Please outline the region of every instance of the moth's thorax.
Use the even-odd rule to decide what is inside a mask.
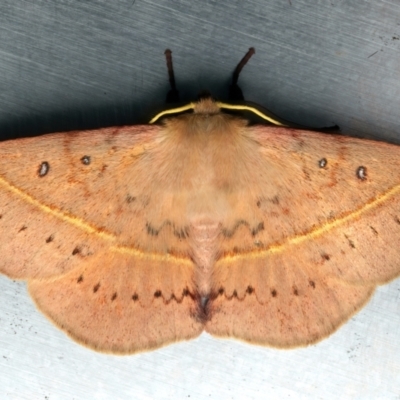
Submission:
[[[226,213],[230,213],[229,198],[241,185],[245,177],[246,172],[242,167],[243,157],[248,158],[252,150],[253,150],[252,158],[257,158],[256,148],[250,150],[251,144],[248,138],[243,133],[245,124],[242,120],[217,112],[215,113],[197,113],[181,116],[170,120],[168,124],[165,139],[165,148],[163,164],[168,166],[172,175],[169,181],[169,189],[175,192],[177,196],[186,196],[186,205],[185,212],[189,221],[193,221],[203,217],[213,220]]]

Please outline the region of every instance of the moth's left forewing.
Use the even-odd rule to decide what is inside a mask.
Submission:
[[[344,279],[369,281],[373,283],[384,282],[395,277],[399,272],[400,266],[397,262],[397,246],[392,245],[400,240],[400,146],[347,137],[281,128],[250,128],[246,136],[257,143],[252,155],[243,155],[242,158],[248,160],[246,169],[247,177],[243,179],[242,201],[248,203],[252,211],[253,223],[246,233],[254,240],[243,245],[234,242],[236,235],[227,236],[224,243],[255,252],[270,249],[278,252],[307,243],[314,244],[332,234],[334,241],[325,248],[322,243],[313,249],[325,263],[335,264],[335,250],[349,261],[359,253],[368,254],[368,258],[356,260],[362,270],[358,276],[356,265],[341,272],[331,271]],[[376,265],[378,260],[384,260],[385,270],[366,268],[365,264]],[[381,255],[377,255],[376,251],[385,248]],[[344,244],[345,248],[340,251],[336,248]]]
[[[235,215],[236,221],[235,229],[226,230],[222,246],[222,255],[214,267],[213,298],[209,305],[210,319],[207,330],[218,335],[232,335],[251,341],[286,347],[310,343],[320,339],[333,331],[369,299],[375,285],[385,282],[399,275],[400,269],[398,244],[400,240],[400,147],[377,142],[282,128],[253,127],[244,132],[245,139],[256,143],[253,156],[241,154],[242,160],[248,160],[245,169],[249,171],[241,192],[243,204],[250,204],[253,211]]]

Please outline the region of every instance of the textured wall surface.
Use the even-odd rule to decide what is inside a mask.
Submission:
[[[246,98],[261,104],[285,119],[312,126],[339,125],[343,133],[400,143],[400,123],[397,117],[400,103],[400,4],[395,1],[354,2],[349,0],[211,1],[190,2],[178,0],[133,0],[85,2],[36,0],[2,0],[0,6],[0,139],[76,129],[85,129],[147,121],[152,111],[163,105],[168,83],[163,51],[172,48],[177,83],[184,100],[192,99],[202,89],[207,88],[220,98],[224,99],[232,70],[250,46],[256,47],[256,53],[244,70],[239,81]],[[159,398],[190,399],[289,398],[375,398],[398,399],[400,389],[400,279],[380,288],[369,304],[331,337],[319,344],[302,349],[283,351],[253,346],[231,340],[217,340],[205,334],[193,341],[173,345],[154,352],[125,357],[115,357],[95,353],[75,344],[38,312],[29,298],[24,284],[0,276],[0,398],[5,399],[136,399]]]

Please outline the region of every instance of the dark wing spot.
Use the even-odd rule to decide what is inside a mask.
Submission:
[[[27,228],[25,225],[21,227],[18,232],[21,232],[26,230]]]
[[[77,280],[77,283],[81,283],[83,280],[83,275],[80,275]]]
[[[370,228],[375,235],[378,235],[378,231],[372,226],[370,226]]]
[[[91,157],[87,155],[84,156],[80,159],[82,163],[82,164],[87,165],[89,165],[91,162]]]
[[[363,181],[367,179],[367,171],[366,167],[362,166],[359,166],[356,171],[356,177],[362,181]]]
[[[329,261],[330,260],[330,256],[328,254],[324,253],[321,255],[324,260]]]
[[[132,295],[132,299],[135,303],[139,298],[138,295],[136,293]]]
[[[46,239],[46,243],[49,243],[53,241],[54,239],[54,235],[53,234],[51,235]]]
[[[75,255],[80,253],[81,251],[79,247],[75,247],[73,251],[72,250],[72,255]]]
[[[116,292],[114,293],[113,294],[111,298],[111,301],[114,301],[117,297],[117,293]]]
[[[310,280],[309,279],[309,284],[314,290],[316,286],[316,285],[314,281]]]
[[[236,288],[233,292],[232,297],[233,297],[237,298],[238,295],[237,292]]]
[[[127,194],[126,198],[126,202],[129,204],[136,200],[136,197],[132,196],[128,194]]]
[[[327,159],[325,158],[323,158],[319,160],[318,163],[319,167],[321,168],[325,168],[327,164]]]
[[[396,223],[400,225],[400,221],[399,217],[395,216],[394,219]],[[1,215],[0,217],[1,219]]]
[[[247,295],[248,294],[252,294],[254,292],[254,288],[252,286],[248,286],[246,290]]]
[[[224,293],[224,289],[225,288],[221,287],[220,288],[218,291],[218,295],[223,295]]]
[[[348,242],[350,247],[353,248],[355,248],[355,245],[353,241],[346,235],[344,235]]]
[[[95,293],[99,290],[100,286],[100,283],[97,283],[93,288],[93,293]]]
[[[46,176],[49,171],[50,167],[48,162],[45,161],[41,163],[38,169],[38,176],[41,177]]]
[[[148,223],[146,223],[146,225],[147,233],[152,236],[158,236],[158,234],[159,232],[155,229]]]
[[[296,296],[300,295],[299,294],[298,290],[296,286],[293,286],[293,294]]]
[[[254,236],[259,232],[263,230],[264,230],[264,222],[260,222],[256,228],[252,230],[252,236]]]
[[[154,292],[154,297],[157,298],[161,297],[162,296],[162,292],[159,290],[158,290]]]
[[[277,291],[274,289],[272,289],[271,292],[272,297],[276,297],[277,295]]]
[[[185,227],[178,230],[174,228],[174,234],[177,238],[182,239],[184,239],[188,237],[189,235],[189,231],[188,227]]]
[[[280,201],[278,195],[275,195],[271,200],[272,203],[276,205],[279,205],[280,203]]]
[[[261,206],[261,202],[259,199],[256,204],[259,209]]]

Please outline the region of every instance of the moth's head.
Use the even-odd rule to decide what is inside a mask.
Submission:
[[[313,130],[325,131],[329,132],[338,130],[338,126],[320,128],[318,129],[298,125],[284,120],[263,107],[259,105],[245,100],[241,89],[237,83],[240,72],[244,66],[255,52],[254,48],[250,48],[236,67],[233,73],[231,85],[229,87],[228,102],[221,102],[212,97],[211,93],[206,90],[199,93],[197,101],[186,104],[165,109],[157,114],[150,120],[150,124],[158,122],[164,118],[169,118],[184,113],[191,112],[197,114],[205,114],[209,115],[221,113],[226,113],[235,115],[239,114],[242,119],[246,119],[250,123],[265,123],[277,126]],[[179,92],[176,87],[174,73],[172,63],[172,53],[168,48],[165,52],[169,78],[171,88],[167,94],[166,100],[168,104],[175,104],[179,103]]]
[[[167,94],[166,99],[167,104],[176,105],[169,108],[167,108],[155,115],[150,121],[151,124],[158,122],[164,118],[169,118],[184,113],[191,112],[197,114],[205,114],[209,115],[221,113],[238,114],[248,120],[254,122],[248,115],[242,114],[250,113],[253,117],[255,116],[275,125],[285,126],[286,124],[280,121],[278,117],[273,116],[271,112],[263,112],[260,106],[246,102],[243,95],[242,91],[237,83],[240,72],[244,66],[255,52],[254,48],[250,48],[234,70],[231,84],[229,88],[228,102],[221,102],[212,97],[211,93],[206,90],[201,91],[198,96],[197,101],[179,105],[180,96],[176,86],[172,60],[172,53],[168,48],[165,52],[167,68],[171,87]]]
[[[248,102],[239,102],[225,103],[214,99],[208,91],[208,96],[200,95],[197,101],[188,103],[181,106],[166,109],[160,112],[151,119],[149,123],[152,124],[160,121],[165,118],[170,118],[185,113],[205,114],[209,115],[221,113],[234,114],[240,114],[240,117],[246,119],[250,122],[261,122],[279,126],[292,126],[288,123],[284,123],[280,118],[275,116],[270,112],[266,110],[263,110],[261,106]]]

